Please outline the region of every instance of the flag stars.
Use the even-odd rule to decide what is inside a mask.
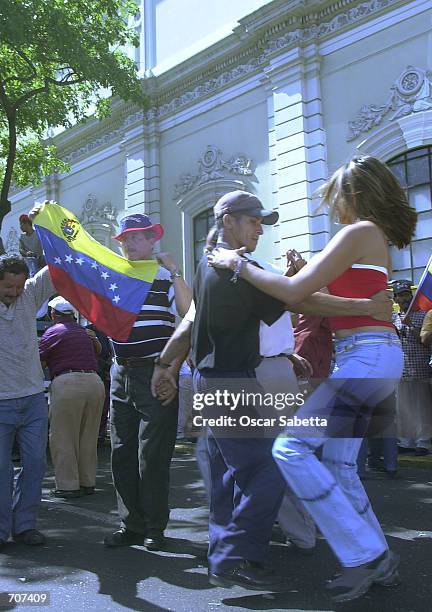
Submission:
[[[66,255],[65,260],[66,263],[72,263],[73,261],[73,257],[70,255]]]
[[[120,299],[121,298],[117,295],[115,295],[113,299],[113,302],[117,303]]]
[[[101,275],[102,278],[106,280],[109,277],[108,273],[104,272],[102,272]]]
[[[117,290],[118,286],[114,283],[110,285],[109,289],[113,291],[115,291],[116,288]]]
[[[75,260],[77,264],[79,264],[81,267],[84,262],[84,259],[83,259],[80,257]]]
[[[91,268],[96,269],[98,268],[96,267],[98,267],[96,262],[94,260],[91,265]]]
[[[60,265],[62,262],[61,258],[59,257],[55,257],[54,262],[55,263]]]

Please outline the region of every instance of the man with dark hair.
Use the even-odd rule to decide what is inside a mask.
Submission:
[[[31,545],[44,544],[45,536],[35,529],[37,514],[41,496],[42,481],[45,469],[48,414],[44,393],[44,378],[39,358],[36,328],[36,314],[40,306],[55,292],[46,267],[32,278],[28,279],[28,267],[23,259],[13,256],[1,256],[0,261],[0,344],[2,348],[2,357],[0,361],[0,550],[11,535],[15,541]],[[11,486],[13,471],[11,454],[14,438],[18,444],[22,462],[22,466],[13,493]]]

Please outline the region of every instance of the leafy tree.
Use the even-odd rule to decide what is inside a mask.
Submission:
[[[146,106],[147,100],[133,62],[121,50],[127,45],[138,45],[137,37],[128,22],[138,9],[134,0],[0,0],[0,227],[4,217],[10,210],[8,195],[12,181],[19,186],[39,183],[44,175],[57,171],[66,171],[68,166],[56,157],[55,147],[46,145],[43,140],[49,126],[69,126],[83,119],[96,109],[96,115],[101,118],[109,113],[111,104],[106,95],[106,89],[114,96]]]

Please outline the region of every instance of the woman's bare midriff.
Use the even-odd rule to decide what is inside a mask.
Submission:
[[[365,326],[349,329],[342,329],[335,332],[335,338],[344,338],[351,335],[358,333],[366,333],[364,332],[371,333],[378,332],[393,333],[397,337],[395,329],[391,327],[387,326]]]

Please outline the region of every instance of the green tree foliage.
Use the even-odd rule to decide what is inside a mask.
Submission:
[[[12,181],[19,186],[39,183],[44,175],[67,170],[67,165],[56,157],[55,147],[44,144],[43,138],[49,126],[68,126],[84,119],[91,109],[100,117],[106,116],[110,109],[110,102],[106,97],[106,89],[115,97],[134,102],[141,106],[147,103],[134,63],[122,51],[125,45],[138,45],[135,31],[127,25],[138,8],[134,0],[0,0],[0,224],[10,209],[8,194]]]

